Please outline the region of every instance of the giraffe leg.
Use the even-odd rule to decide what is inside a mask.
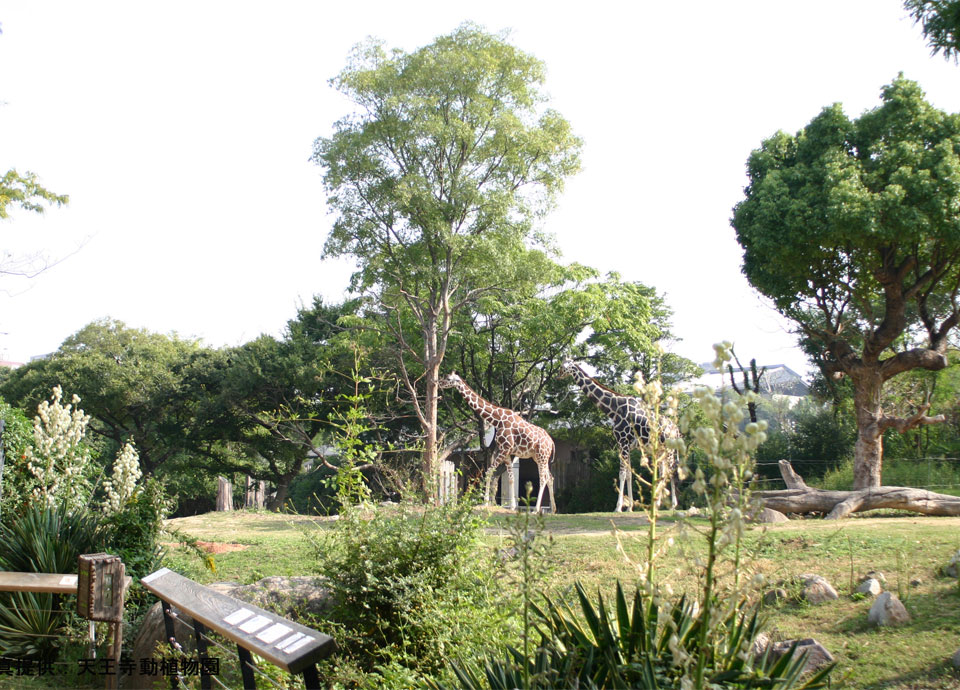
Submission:
[[[626,512],[633,512],[634,502],[634,480],[632,474],[632,465],[627,471],[627,492],[628,498],[626,504]]]
[[[549,494],[551,510],[551,514],[556,514],[556,506],[554,496],[555,496],[554,487],[554,480],[552,474],[548,473],[549,479]]]
[[[546,460],[538,459],[539,481],[539,488],[536,506],[536,512],[540,513],[541,509],[542,497],[544,492],[548,487],[548,483],[550,480],[550,475]],[[551,498],[551,508],[552,506],[552,488],[551,490],[550,496]]]
[[[493,491],[493,482],[496,471],[501,464],[509,463],[510,454],[508,449],[502,449],[497,452],[491,462],[491,466],[487,473],[485,495],[485,504],[490,506],[493,502],[495,497],[495,491]]]
[[[676,473],[671,473],[670,479],[671,491],[671,501],[672,509],[676,510],[678,506],[678,501],[676,483]]]
[[[619,475],[618,496],[615,512],[621,512],[623,508],[624,498],[624,488],[626,477],[628,471],[621,457],[621,462]]]

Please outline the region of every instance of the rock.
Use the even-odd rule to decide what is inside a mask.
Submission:
[[[826,579],[818,575],[812,574],[801,574],[794,579],[802,583],[803,587],[801,598],[811,604],[819,604],[838,599],[839,595]]]
[[[923,584],[923,580],[920,578],[912,578],[909,583],[911,587],[917,587]]]
[[[787,599],[789,595],[786,589],[780,588],[776,588],[766,592],[763,597],[763,603],[766,605],[774,605]]]
[[[943,566],[940,570],[943,575],[956,578],[960,575],[960,549],[957,552],[953,554],[946,566]]]
[[[959,648],[952,658],[952,664],[954,668],[960,670],[960,650]]]
[[[910,617],[908,612],[898,598],[889,592],[884,592],[878,596],[868,613],[868,621],[879,626],[887,626],[903,624],[910,621]]]
[[[756,658],[761,657],[765,652],[771,641],[769,635],[766,633],[761,632],[755,638],[751,647],[751,655]]]
[[[692,506],[685,511],[687,516],[696,516],[700,515],[700,511],[696,506]]]
[[[306,614],[322,614],[332,607],[332,599],[321,578],[312,576],[288,577],[266,577],[251,585],[243,585],[233,582],[216,583],[208,586],[213,590],[232,596],[240,600],[275,612],[285,617],[296,620]],[[160,601],[149,609],[140,626],[129,654],[132,659],[151,658],[157,645],[165,641],[166,637]],[[177,641],[188,654],[195,650],[192,618],[172,607],[173,611],[180,622],[174,622],[174,631]]]
[[[768,508],[763,508],[756,516],[755,521],[761,523],[778,523],[789,522],[789,518],[782,512]]]
[[[882,591],[882,587],[879,580],[871,577],[866,579],[857,587],[856,592],[874,597],[879,595]]]
[[[812,638],[806,638],[798,641],[790,640],[774,643],[769,648],[769,663],[774,663],[790,650],[796,641],[798,656],[806,652],[807,656],[804,668],[805,673],[815,670],[834,661],[834,657],[824,646]]]
[[[882,584],[880,585],[885,585],[887,581],[883,573],[878,571],[871,570],[865,574],[864,579],[872,578],[877,580]]]

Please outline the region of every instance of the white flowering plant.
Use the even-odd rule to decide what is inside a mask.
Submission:
[[[26,468],[29,474],[27,481],[30,486],[32,498],[50,505],[61,504],[68,510],[81,508],[87,505],[93,492],[92,473],[92,451],[84,438],[90,418],[78,405],[80,398],[73,394],[70,403],[64,405],[62,387],[54,386],[51,398],[40,403],[33,427],[33,445],[25,449]]]

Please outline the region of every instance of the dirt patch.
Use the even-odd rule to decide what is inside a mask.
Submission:
[[[217,542],[197,541],[197,545],[206,552],[212,554],[218,554],[227,552],[247,550],[249,545],[234,543],[223,543]],[[170,547],[177,547],[181,545],[180,543],[166,543],[163,545]]]
[[[198,541],[196,544],[209,553],[214,554],[218,554],[228,552],[246,550],[250,546],[236,543],[225,543]]]

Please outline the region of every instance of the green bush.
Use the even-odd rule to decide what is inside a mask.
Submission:
[[[327,621],[318,623],[321,627],[332,622],[342,655],[340,667],[377,676],[376,685],[410,673],[398,671],[401,667],[420,675],[436,673],[454,652],[479,651],[498,636],[502,621],[496,602],[500,589],[495,581],[490,552],[480,544],[484,520],[474,512],[475,498],[469,497],[454,506],[427,507],[409,504],[388,507],[348,506],[342,509],[335,528],[314,539],[320,573],[327,577],[337,606]]]

